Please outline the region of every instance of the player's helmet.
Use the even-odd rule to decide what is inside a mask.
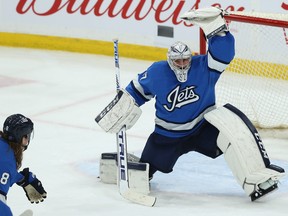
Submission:
[[[14,114],[10,116],[6,118],[6,119],[3,126],[3,132],[6,136],[7,134],[8,141],[16,142],[17,143],[21,143],[23,137],[26,136],[28,137],[28,142],[29,144],[31,134],[33,131],[33,123],[30,119],[26,117],[21,114]]]
[[[170,67],[174,72],[179,82],[185,82],[187,81],[188,71],[190,69],[191,65],[192,54],[190,49],[187,45],[182,42],[178,41],[170,46],[168,50],[167,56],[167,60]]]

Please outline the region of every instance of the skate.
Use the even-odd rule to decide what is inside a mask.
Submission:
[[[269,193],[270,193],[276,190],[277,188],[278,190],[278,181],[274,181],[270,179],[268,180],[267,181],[260,184],[258,189],[256,190],[250,195],[251,199],[252,202],[261,198]]]

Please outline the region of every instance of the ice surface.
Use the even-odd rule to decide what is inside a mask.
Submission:
[[[8,195],[8,204],[16,216],[26,209],[32,209],[35,216],[93,216],[98,215],[145,216],[204,215],[223,216],[288,215],[288,177],[283,178],[278,190],[263,200],[251,203],[235,180],[222,157],[214,160],[193,152],[181,157],[178,161],[173,172],[169,174],[157,173],[151,183],[151,195],[158,197],[155,207],[146,207],[131,203],[120,196],[115,185],[104,184],[98,180],[99,158],[102,152],[116,152],[115,136],[103,132],[94,121],[95,117],[114,96],[115,88],[114,61],[112,57],[40,50],[0,47],[0,95],[1,100],[0,119],[2,123],[9,114],[20,113],[32,118],[35,124],[35,133],[30,145],[24,156],[23,168],[28,166],[42,182],[48,193],[48,197],[43,203],[31,205],[25,196],[24,191],[16,185],[11,188]],[[153,129],[154,114],[153,101],[142,107],[143,113],[139,120],[133,128],[127,132],[129,152],[140,155],[147,137]],[[284,139],[265,138],[264,142],[272,162],[288,170],[288,141]],[[144,71],[151,62],[122,58],[120,49],[120,65],[122,86],[126,85],[138,73]]]

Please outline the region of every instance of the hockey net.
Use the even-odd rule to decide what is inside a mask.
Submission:
[[[228,15],[226,18],[231,32],[235,38],[235,57],[218,82],[216,87],[217,105],[222,105],[227,103],[231,103],[245,113],[256,127],[262,129],[288,129],[288,14],[266,14],[253,12],[249,13],[239,12]],[[200,53],[206,51],[205,42],[200,42]]]

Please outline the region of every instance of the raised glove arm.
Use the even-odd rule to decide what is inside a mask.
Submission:
[[[17,185],[22,186],[28,199],[31,203],[34,203],[38,204],[39,202],[43,202],[44,200],[47,196],[47,194],[42,185],[41,181],[39,181],[33,173],[29,171],[29,168],[25,168],[24,170],[20,172],[24,177],[21,181],[17,182]]]
[[[223,9],[216,7],[211,7],[207,8],[199,9],[195,10],[195,9],[184,13],[180,18],[195,25],[198,25],[204,32],[207,39],[209,39],[214,36],[217,35],[225,35],[223,32],[228,31],[228,27],[224,17],[225,14],[228,14],[228,12],[223,10]]]

